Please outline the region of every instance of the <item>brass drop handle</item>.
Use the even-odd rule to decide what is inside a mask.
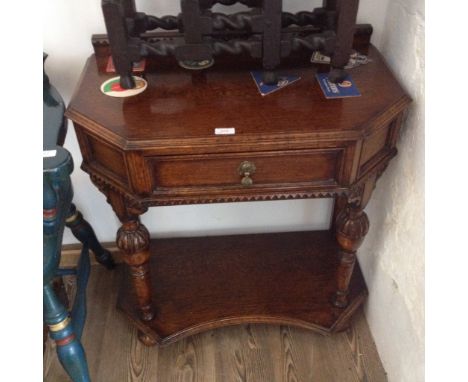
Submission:
[[[253,180],[250,176],[255,173],[256,169],[256,167],[254,163],[249,161],[243,161],[239,166],[238,170],[240,175],[242,176],[241,184],[244,186],[250,186],[253,184]]]

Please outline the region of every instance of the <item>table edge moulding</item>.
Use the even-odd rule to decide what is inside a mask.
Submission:
[[[355,254],[369,230],[369,219],[364,211],[378,179],[397,152],[396,145],[400,129],[411,100],[395,79],[378,51],[372,46],[367,47],[371,62],[349,71],[363,96],[326,101],[315,78],[317,70],[328,70],[296,57],[293,66],[286,60],[282,69],[301,74],[300,81],[266,97],[259,95],[248,71],[255,63],[239,60],[234,64],[220,60],[211,69],[198,73],[191,73],[159,58],[149,62],[145,76],[149,86],[143,93],[126,99],[109,97],[100,92],[100,85],[113,74],[105,72],[108,50],[100,36],[94,54],[89,58],[66,115],[73,121],[83,158],[82,168],[106,197],[122,224],[117,233],[117,242],[129,270],[121,283],[118,306],[139,329],[140,339],[147,345],[169,343],[204,330],[240,323],[266,323],[295,325],[326,334],[346,329],[353,314],[366,299],[367,289]],[[153,206],[205,203],[322,198],[335,198],[332,228],[324,231],[279,233],[152,240],[139,217]],[[222,136],[213,134],[218,127],[235,127],[235,135]]]

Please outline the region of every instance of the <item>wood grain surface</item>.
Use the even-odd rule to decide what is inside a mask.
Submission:
[[[311,65],[308,59],[288,68],[303,77],[300,81],[268,97],[260,97],[247,69],[248,63],[225,66],[219,61],[207,72],[191,73],[172,66],[160,67],[160,60],[149,60],[146,75],[148,89],[137,96],[124,99],[108,97],[99,90],[100,84],[113,75],[105,72],[106,58],[94,55],[89,58],[66,115],[73,121],[83,157],[82,168],[105,196],[122,224],[117,234],[117,245],[123,253],[131,275],[124,281],[118,305],[145,335],[144,341],[167,344],[183,337],[230,324],[263,323],[298,326],[326,333],[339,331],[348,327],[349,320],[367,294],[356,260],[356,251],[368,233],[369,222],[364,210],[377,180],[396,153],[396,139],[411,100],[394,77],[377,49],[369,47],[370,63],[353,69],[353,78],[361,93],[360,97],[326,100],[315,77],[319,67]],[[150,233],[138,219],[149,207],[167,205],[335,197],[346,194],[347,199],[334,227],[336,238],[278,236],[273,239],[224,238],[165,241],[154,244],[150,263]],[[235,135],[221,136],[215,133],[219,127],[234,127]]]
[[[137,330],[115,308],[119,281],[122,275],[123,267],[119,265],[116,271],[110,272],[99,266],[93,266],[88,289],[88,316],[82,340],[87,354],[91,378],[95,382],[190,382],[242,382],[346,382],[350,381],[383,382],[387,379],[363,314],[358,312],[349,331],[329,336],[322,336],[306,330],[286,326],[266,325],[240,325],[213,330],[189,337],[164,347],[146,347],[137,339]],[[70,381],[57,360],[53,343],[48,340],[44,361],[44,382],[65,382]],[[68,290],[73,290],[72,278],[65,281]]]
[[[67,117],[114,145],[140,149],[147,148],[155,149],[163,144],[173,149],[181,139],[190,138],[190,142],[205,138],[220,145],[240,143],[252,138],[258,142],[258,138],[268,139],[277,135],[305,134],[309,137],[324,138],[337,137],[360,138],[378,118],[384,115],[393,117],[408,106],[409,98],[387,67],[381,54],[372,46],[368,52],[372,63],[352,69],[352,77],[363,96],[329,101],[325,98],[315,77],[318,67],[310,64],[309,60],[296,63],[295,67],[288,66],[283,72],[301,76],[301,80],[278,92],[265,97],[260,96],[249,71],[253,69],[252,63],[236,63],[229,66],[221,59],[209,70],[195,73],[173,65],[167,68],[161,68],[160,59],[150,60],[145,77],[148,83],[148,90],[134,97],[117,98],[104,95],[100,90],[100,85],[116,74],[104,72],[108,59],[91,56],[87,62],[80,82],[66,112]],[[236,134],[227,138],[213,135],[215,127],[236,127]]]
[[[218,236],[152,240],[150,264],[155,318],[147,322],[140,321],[136,295],[133,290],[129,271],[121,282],[118,306],[140,329],[160,344],[166,344],[205,330],[236,324],[259,323],[294,325],[326,334],[345,329],[351,316],[367,297],[367,290],[359,266],[355,267],[349,286],[349,305],[344,309],[333,306],[332,301],[336,288],[335,278],[339,260],[339,247],[330,231],[302,232]]]

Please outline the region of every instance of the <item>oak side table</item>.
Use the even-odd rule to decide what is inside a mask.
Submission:
[[[248,70],[254,64],[239,60],[230,66],[219,62],[206,72],[194,73],[178,68],[174,62],[150,61],[147,68],[148,89],[140,95],[123,99],[106,96],[100,92],[100,85],[113,75],[106,72],[108,46],[100,40],[88,61],[66,115],[73,120],[83,157],[82,168],[106,197],[122,224],[117,233],[117,244],[130,271],[121,284],[118,306],[139,329],[140,339],[146,344],[165,344],[208,329],[239,323],[266,323],[295,325],[326,334],[346,329],[351,317],[367,296],[367,289],[356,258],[356,252],[368,231],[369,221],[364,211],[379,177],[397,152],[396,145],[399,132],[410,99],[394,78],[376,48],[369,47],[370,64],[352,69],[351,73],[361,93],[361,97],[326,101],[315,78],[316,67],[304,60],[303,66],[290,71],[301,75],[302,79],[282,90],[264,97],[260,96]],[[139,218],[149,207],[168,205],[296,199],[302,198],[335,198],[333,225],[325,231],[153,240]],[[234,135],[215,135],[216,128],[235,128]]]

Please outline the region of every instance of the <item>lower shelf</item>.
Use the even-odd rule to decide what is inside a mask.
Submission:
[[[336,287],[335,276],[338,263],[338,245],[329,231],[300,232],[155,240],[151,241],[151,270],[153,293],[153,302],[156,312],[155,318],[148,323],[139,319],[132,287],[128,273],[121,285],[117,306],[149,337],[159,344],[166,344],[202,331],[228,325],[244,323],[264,323],[292,325],[310,329],[325,334],[342,330],[346,328],[352,315],[367,297],[367,289],[358,263],[355,268],[350,285],[349,304],[345,309],[336,308],[330,303]]]

